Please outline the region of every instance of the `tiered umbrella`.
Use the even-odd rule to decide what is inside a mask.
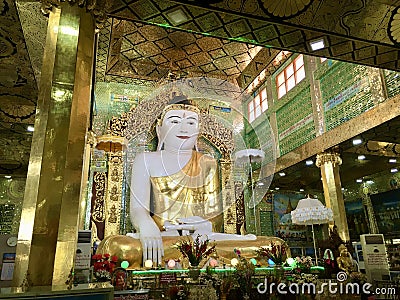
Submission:
[[[304,225],[312,225],[312,231],[314,248],[316,263],[318,265],[317,253],[315,239],[314,228],[313,224],[324,224],[333,221],[333,213],[331,209],[326,207],[317,199],[307,197],[307,198],[299,200],[296,209],[291,212],[292,222],[293,224]]]

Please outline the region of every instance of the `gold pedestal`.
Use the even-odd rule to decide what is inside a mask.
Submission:
[[[103,254],[107,253],[111,255],[116,255],[119,259],[121,261],[125,260],[129,262],[129,268],[135,269],[139,269],[143,267],[142,258],[142,246],[140,240],[128,236],[120,235],[106,237],[100,244],[96,252],[96,253]],[[255,252],[260,246],[269,246],[272,242],[278,245],[286,244],[285,241],[277,237],[271,237],[259,236],[255,241],[233,240],[217,241],[215,257],[224,263],[229,264],[232,258],[238,258],[234,250],[235,248],[241,251],[241,256],[247,259],[253,258],[257,256]],[[174,245],[184,237],[179,236],[169,236],[163,237],[164,255],[163,259],[167,261],[171,259],[181,261],[184,268],[188,268],[189,265],[180,252]],[[288,249],[288,254],[290,257],[290,252]]]

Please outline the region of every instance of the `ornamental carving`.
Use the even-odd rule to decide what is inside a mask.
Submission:
[[[237,233],[240,233],[240,229],[243,224],[244,224],[245,220],[244,196],[243,191],[243,183],[238,181],[234,183],[235,191],[236,212],[236,216],[237,228],[236,227]]]
[[[119,200],[119,196],[118,189],[116,185],[115,185],[111,188],[110,195],[110,200],[113,201],[117,201]]]
[[[124,137],[128,140],[138,137],[142,133],[148,133],[148,143],[154,136],[152,132],[157,119],[161,114],[165,106],[169,103],[170,99],[169,95],[159,95],[153,100],[143,101],[133,110],[127,113],[123,113],[120,117],[113,117],[109,122],[107,132],[112,135]],[[223,156],[224,159],[228,159],[234,148],[232,129],[226,127],[212,115],[202,112],[200,116],[200,120],[201,126],[200,131],[200,135],[210,141],[219,151]]]
[[[111,235],[115,235],[120,234],[120,213],[122,206],[122,193],[123,171],[123,163],[122,151],[116,152],[108,152],[108,185],[106,201],[107,213],[105,228],[105,237]]]
[[[102,222],[105,220],[104,209],[105,194],[106,180],[106,174],[104,173],[98,172],[94,175],[95,189],[95,195],[94,204],[92,212],[92,219],[96,222]]]
[[[394,10],[393,10],[389,21],[388,32],[390,40],[396,45],[398,45],[400,42],[400,7],[398,7]]]
[[[108,222],[111,223],[117,223],[117,217],[116,208],[114,204],[110,209],[110,212]]]
[[[268,15],[272,17],[277,17],[283,19],[290,18],[298,15],[305,11],[311,4],[313,0],[257,0],[262,10]]]
[[[46,15],[50,13],[53,8],[59,8],[63,3],[67,3],[71,5],[71,6],[76,5],[82,8],[85,8],[87,12],[92,14],[96,21],[96,27],[101,28],[108,17],[107,14],[108,9],[111,7],[112,1],[110,0],[77,0],[79,1],[73,0],[41,0],[41,8],[42,12]]]
[[[317,153],[316,161],[316,165],[319,167],[327,163],[331,163],[335,166],[336,165],[340,165],[342,164],[342,160],[340,157],[339,153],[338,153],[334,151],[329,151],[331,152],[325,152],[318,154]]]

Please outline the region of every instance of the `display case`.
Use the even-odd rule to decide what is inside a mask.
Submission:
[[[52,299],[67,300],[114,300],[114,291],[113,286],[109,283],[105,282],[103,283],[98,283],[80,284],[76,286],[73,286],[69,289],[67,285],[57,286],[36,286],[25,289],[20,287],[8,288],[0,288],[0,299],[15,299],[22,300],[39,299],[48,300]]]

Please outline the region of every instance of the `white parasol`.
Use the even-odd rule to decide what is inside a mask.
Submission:
[[[304,225],[311,225],[312,229],[314,248],[315,253],[316,265],[318,265],[316,246],[315,239],[314,229],[313,224],[324,224],[333,221],[333,213],[331,209],[326,207],[317,199],[307,197],[307,198],[299,200],[298,204],[296,209],[291,212],[292,222],[293,224]]]

